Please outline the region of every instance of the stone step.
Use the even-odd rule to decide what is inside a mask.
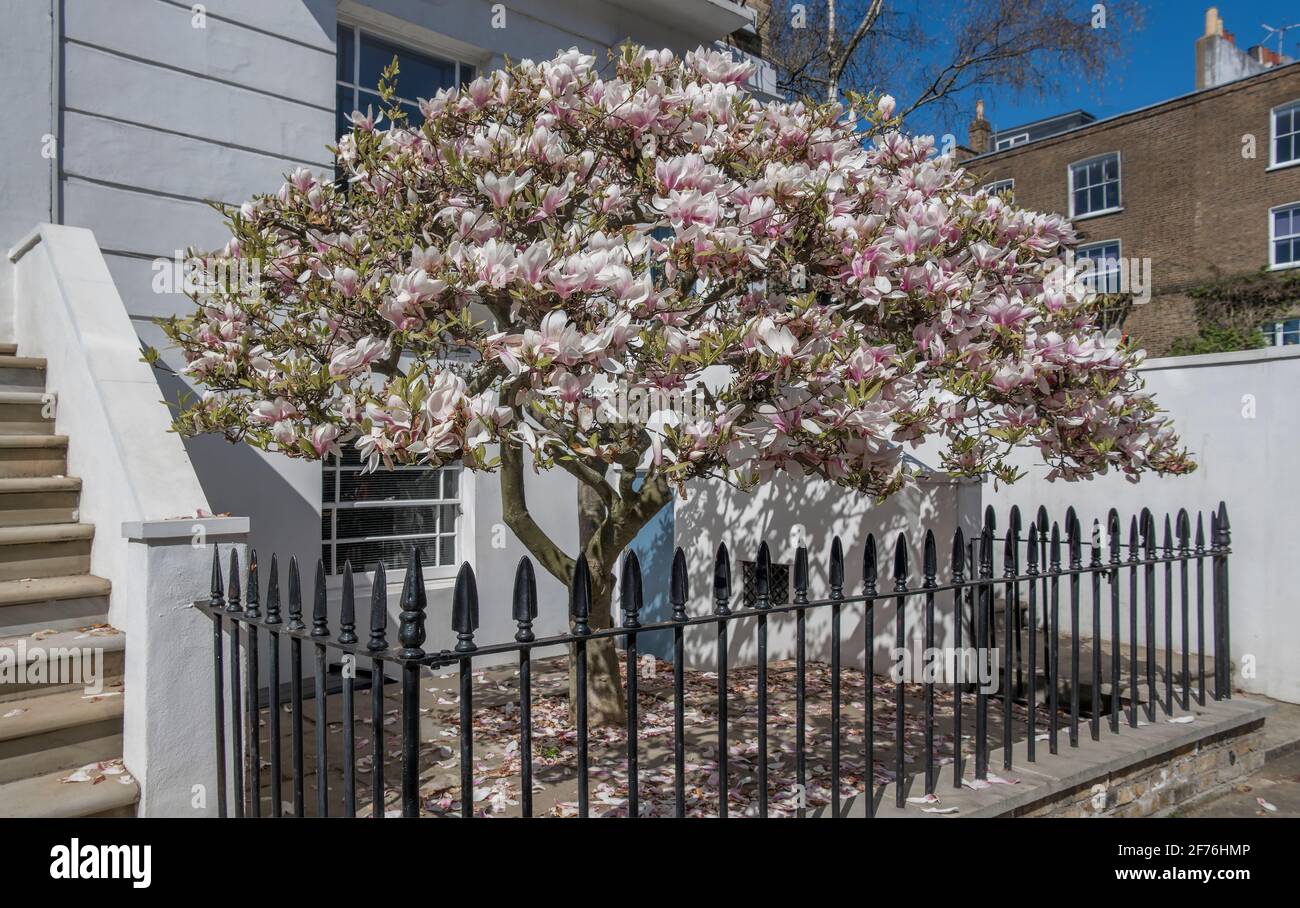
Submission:
[[[95,529],[91,524],[67,523],[40,525],[0,527],[0,582],[74,575],[88,573],[90,568],[90,555]]]
[[[0,636],[19,636],[49,630],[68,630],[108,623],[110,581],[91,575],[81,575],[41,578],[0,582]]]
[[[134,816],[134,807],[139,797],[138,783],[126,772],[107,774],[86,768],[87,781],[65,782],[72,775],[67,769],[0,785],[0,817],[42,817],[49,818]],[[115,758],[115,764],[107,768],[117,769],[121,762]],[[93,778],[103,775],[103,780],[96,784]]]
[[[81,575],[55,576],[4,582],[0,582],[0,608],[32,604],[41,604],[51,601],[107,597],[111,589],[111,583],[106,579],[86,574]]]
[[[73,477],[23,477],[0,479],[0,527],[47,524],[75,523],[78,519],[81,480]]]
[[[80,687],[53,693],[37,693],[0,703],[0,784],[112,758],[121,752],[123,702],[121,678],[106,680],[98,690]]]
[[[10,342],[0,342],[0,356],[8,356],[15,355],[17,351],[17,344]]]
[[[66,472],[67,437],[59,435],[23,434],[19,435],[0,435],[0,478],[45,477],[62,477]]]
[[[0,703],[33,695],[63,692],[99,678],[122,677],[125,666],[125,635],[121,630],[104,624],[64,630],[48,628],[25,634],[0,636]]]
[[[45,387],[46,359],[33,357],[22,357],[15,355],[0,355],[0,391],[43,391]]]
[[[41,434],[54,435],[54,424],[55,403],[53,396],[43,392],[29,391],[0,391],[0,434],[10,435]]]

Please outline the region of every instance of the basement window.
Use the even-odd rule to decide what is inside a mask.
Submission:
[[[328,574],[342,574],[345,561],[351,560],[354,571],[371,570],[381,561],[389,572],[405,570],[412,547],[419,546],[423,568],[454,567],[457,563],[457,535],[461,506],[461,469],[457,466],[432,469],[422,466],[400,466],[363,473],[358,451],[351,445],[343,445],[343,456],[330,458],[322,466],[322,557]]]
[[[1068,171],[1070,198],[1070,218],[1102,214],[1121,210],[1120,157],[1117,151],[1071,164]]]
[[[790,585],[791,569],[789,564],[770,563],[769,580],[769,606],[784,606],[790,603]],[[742,589],[742,605],[746,608],[754,608],[757,602],[757,563],[752,561],[741,561]]]
[[[1300,162],[1300,100],[1272,109],[1272,166],[1280,166]]]
[[[1300,267],[1300,202],[1296,202],[1270,209],[1270,266],[1276,269]]]

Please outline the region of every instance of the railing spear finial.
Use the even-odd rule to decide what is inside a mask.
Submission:
[[[526,556],[522,556],[518,562],[514,580],[512,599],[512,616],[517,625],[515,637],[517,642],[525,643],[532,642],[535,638],[532,625],[538,614],[537,592],[535,575],[531,560]]]
[[[420,564],[420,552],[418,547],[413,547],[404,582],[399,617],[399,638],[402,648],[398,654],[401,658],[410,660],[419,659],[425,655],[422,645],[426,640],[424,598],[420,595],[422,572]]]
[[[340,616],[340,632],[338,638],[340,644],[349,645],[358,643],[358,637],[355,631],[355,594],[351,562],[348,558],[345,562],[342,582],[343,586]]]
[[[474,652],[477,648],[473,636],[479,625],[479,608],[477,586],[474,571],[467,561],[462,563],[457,575],[453,591],[452,614],[452,627],[457,633],[457,641],[455,651],[461,653]]]

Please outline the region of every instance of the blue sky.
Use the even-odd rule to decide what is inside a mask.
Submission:
[[[1216,5],[1228,31],[1233,33],[1241,49],[1263,42],[1266,35],[1260,23],[1276,26],[1300,23],[1300,2],[1296,0],[1222,0],[1216,3],[1193,0],[1149,0],[1144,27],[1130,38],[1128,58],[1101,83],[1090,85],[1067,84],[1055,97],[1019,97],[982,90],[987,116],[996,128],[1006,128],[1081,107],[1101,118],[1186,94],[1195,89],[1194,43],[1204,32],[1204,13],[1209,6]],[[909,125],[917,132],[952,133],[964,143],[970,114],[963,114],[956,123],[922,113]],[[1300,28],[1286,33],[1286,51],[1300,60]],[[1125,28],[1126,23],[1110,20],[1108,28]],[[1266,44],[1276,50],[1276,36]],[[973,106],[973,97],[966,106]]]

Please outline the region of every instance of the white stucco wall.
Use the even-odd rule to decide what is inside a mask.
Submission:
[[[715,551],[719,543],[726,542],[731,558],[733,609],[741,603],[742,579],[741,561],[755,561],[760,541],[767,541],[773,562],[793,566],[796,548],[802,542],[809,548],[809,598],[820,599],[829,594],[828,565],[832,538],[839,534],[845,558],[845,597],[862,594],[863,558],[868,534],[875,534],[878,556],[878,590],[892,589],[894,547],[901,532],[909,545],[910,585],[920,586],[922,549],[927,528],[935,533],[940,583],[950,576],[948,565],[954,532],[960,526],[968,539],[978,524],[980,485],[945,481],[924,482],[877,505],[870,497],[851,493],[826,481],[782,476],[747,494],[718,482],[692,484],[685,499],[675,503],[675,540],[687,556],[691,613],[710,608]],[[845,665],[863,666],[865,651],[865,605],[857,603],[843,606],[841,622],[841,655]],[[876,666],[884,667],[895,644],[894,601],[880,598],[874,605]],[[689,667],[716,668],[716,629],[708,625],[689,629],[684,637]],[[795,654],[795,620],[793,615],[778,615],[769,620],[769,659],[792,659]],[[808,658],[825,660],[829,657],[831,629],[829,608],[810,611],[807,621]],[[753,620],[731,622],[728,651],[731,664],[753,664],[756,647]],[[936,610],[936,645],[943,646],[950,636],[952,610],[945,601]],[[921,632],[921,605],[913,599],[905,616],[907,644]]]
[[[1238,669],[1252,657],[1258,675],[1234,680],[1243,688],[1290,702],[1300,702],[1300,672],[1293,654],[1300,641],[1300,613],[1291,570],[1296,539],[1293,516],[1300,499],[1300,473],[1293,468],[1300,441],[1300,409],[1294,400],[1300,383],[1300,347],[1281,347],[1249,352],[1151,360],[1142,373],[1161,406],[1168,411],[1200,466],[1190,477],[1145,478],[1135,485],[1116,474],[1076,483],[1046,483],[1046,468],[1030,454],[1020,464],[1029,476],[1012,486],[998,489],[986,485],[986,498],[1002,513],[1018,503],[1028,520],[1044,504],[1054,520],[1063,520],[1066,508],[1074,505],[1088,537],[1094,517],[1104,522],[1108,508],[1119,509],[1126,544],[1130,517],[1146,506],[1156,515],[1159,545],[1162,541],[1164,515],[1184,508],[1204,511],[1207,536],[1210,511],[1223,499],[1229,511],[1233,553],[1230,557],[1232,658]],[[1158,610],[1163,617],[1163,592],[1158,592]],[[1084,621],[1090,620],[1085,594]],[[1163,640],[1163,622],[1157,632]]]
[[[51,222],[55,217],[51,205],[52,176],[57,163],[55,158],[45,156],[45,136],[57,134],[55,109],[52,103],[52,20],[50,3],[30,0],[0,0],[0,83],[9,87],[4,103],[6,125],[0,135],[0,229],[0,250],[7,250],[40,222]],[[0,341],[13,339],[13,264],[0,255]]]

